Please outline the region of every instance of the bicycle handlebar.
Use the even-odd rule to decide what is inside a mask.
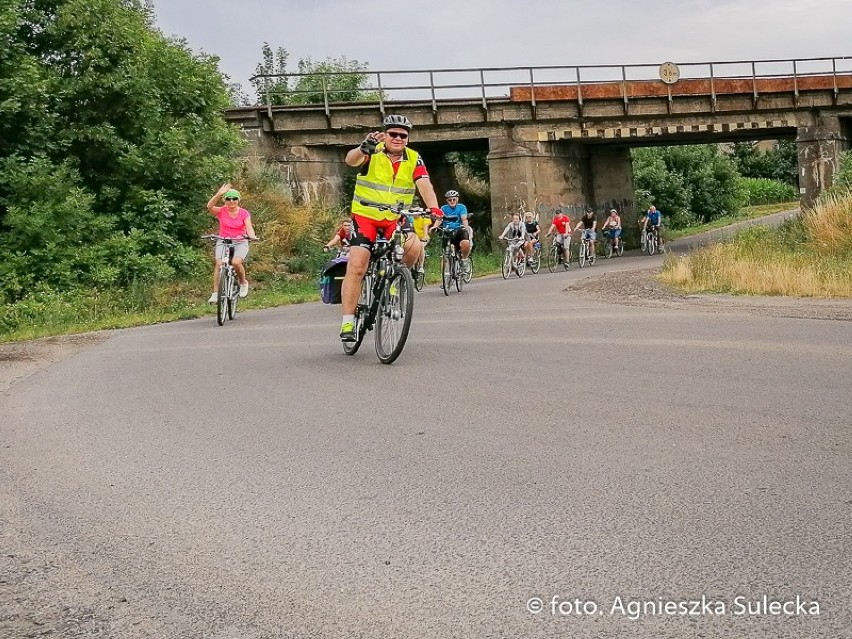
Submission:
[[[400,216],[405,215],[416,217],[428,217],[435,218],[438,216],[433,216],[429,210],[418,207],[413,207],[406,210],[402,205],[392,206],[388,205],[374,204],[362,200],[358,202],[364,206],[365,206],[384,211],[391,211],[399,214]]]
[[[225,237],[218,235],[214,234],[210,234],[201,236],[200,239],[207,239],[219,241],[220,240],[228,242],[247,241],[257,241],[261,238],[256,237],[252,238],[246,236],[232,237]]]

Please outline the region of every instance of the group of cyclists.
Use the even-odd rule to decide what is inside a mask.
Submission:
[[[570,260],[570,244],[573,232],[582,230],[581,240],[590,242],[590,250],[594,252],[597,240],[598,224],[597,216],[593,209],[587,208],[573,229],[569,217],[563,210],[558,210],[552,219],[547,234],[559,249],[559,262]],[[540,241],[541,227],[531,211],[514,213],[512,220],[505,228],[498,238],[513,244],[517,251],[518,257],[526,260],[530,265],[536,246]],[[600,226],[600,230],[613,244],[614,249],[618,252],[622,239],[622,220],[616,209],[611,209],[608,215]],[[644,228],[649,224],[658,230],[661,223],[661,215],[652,206],[648,213],[640,222]]]
[[[379,235],[388,238],[395,232],[400,218],[395,207],[410,208],[417,193],[430,214],[403,221],[402,262],[414,271],[423,271],[427,245],[433,233],[439,232],[444,243],[452,243],[462,261],[462,268],[468,268],[473,235],[465,205],[460,203],[458,190],[451,190],[445,193],[446,204],[439,207],[437,197],[422,157],[408,145],[412,124],[406,116],[389,114],[383,121],[382,130],[371,131],[358,146],[348,151],[345,157],[346,165],[358,169],[351,209],[351,218],[345,221],[323,248],[328,251],[336,247],[348,253],[348,261],[341,289],[342,317],[340,337],[343,342],[355,341],[355,314],[363,278],[369,264],[371,250]],[[249,212],[240,206],[240,193],[226,183],[211,198],[206,207],[219,221],[219,235],[224,238],[245,238],[235,244],[232,263],[239,277],[241,298],[249,293],[244,261],[248,253],[248,240],[256,238]],[[582,239],[590,242],[591,252],[595,250],[598,226],[597,214],[588,207],[572,230],[569,216],[559,210],[553,217],[547,234],[559,246],[562,260],[570,260],[571,233],[582,229]],[[532,260],[542,229],[531,211],[515,212],[499,237],[516,247],[518,259]],[[600,226],[617,248],[621,240],[622,220],[613,208]],[[662,247],[660,232],[663,215],[652,205],[640,221],[644,232],[650,224]],[[216,265],[214,271],[214,291],[208,301],[217,302],[216,282],[226,244],[220,241],[216,247]],[[225,204],[216,206],[221,197]]]

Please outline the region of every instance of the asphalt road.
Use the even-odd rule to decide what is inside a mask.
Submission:
[[[383,367],[374,355],[371,335],[356,358],[343,356],[337,337],[340,308],[311,304],[244,313],[221,329],[211,318],[128,330],[16,383],[0,395],[0,637],[250,638],[723,637],[852,637],[852,512],[851,323],[632,307],[589,302],[564,287],[578,277],[649,265],[660,258],[626,256],[579,271],[476,280],[462,293],[445,297],[435,286],[418,295],[411,339],[396,364]],[[781,615],[761,607],[765,599],[791,603]]]

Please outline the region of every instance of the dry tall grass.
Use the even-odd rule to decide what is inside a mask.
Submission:
[[[729,242],[704,248],[680,258],[668,258],[659,277],[661,281],[686,292],[719,292],[741,294],[831,298],[852,297],[852,193],[826,198],[802,216],[775,229],[755,227],[742,232]]]
[[[335,203],[318,201],[307,204],[296,204],[288,174],[278,166],[258,158],[253,158],[245,161],[239,175],[234,182],[235,187],[241,191],[244,207],[251,211],[255,229],[262,241],[252,246],[252,274],[261,278],[279,273],[313,273],[318,263],[324,260],[319,248],[327,241],[346,215],[344,208]]]

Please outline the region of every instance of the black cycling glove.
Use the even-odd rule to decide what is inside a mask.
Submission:
[[[376,152],[378,141],[370,133],[359,146],[360,151],[365,155],[370,156]]]

